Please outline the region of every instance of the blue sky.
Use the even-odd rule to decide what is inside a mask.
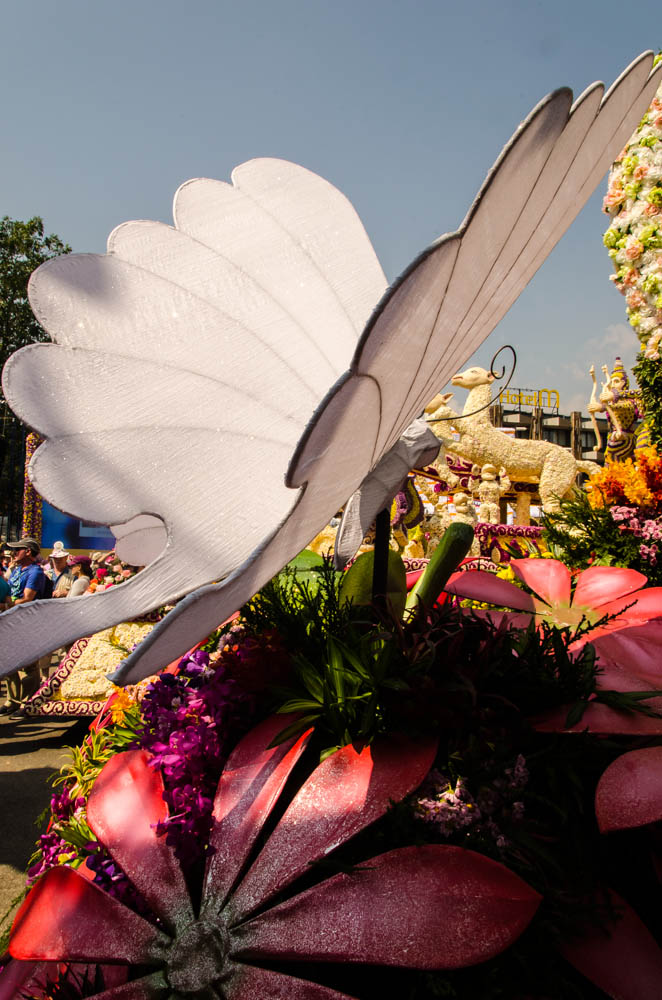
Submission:
[[[621,1],[467,0],[461,5],[440,0],[336,0],[332,3],[319,0],[116,0],[108,4],[86,0],[24,0],[3,10],[3,57],[0,64],[4,142],[1,213],[22,219],[37,214],[77,251],[103,251],[111,228],[132,217],[171,220],[172,197],[180,182],[199,175],[227,179],[236,163],[264,154],[294,160],[325,176],[348,195],[359,212],[389,278],[393,279],[426,244],[458,226],[491,164],[520,121],[547,91],[569,84],[577,95],[596,78],[609,84],[640,51],[660,46],[659,8],[648,1],[627,9]],[[600,212],[601,188],[475,359],[484,364],[503,342],[514,343],[520,359],[514,385],[559,388],[563,411],[578,407],[590,396],[589,364],[610,363],[617,352],[631,363],[638,343],[626,323],[623,300],[609,284],[610,262],[600,242],[607,218]]]

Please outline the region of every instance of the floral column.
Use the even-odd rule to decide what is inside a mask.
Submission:
[[[32,456],[42,441],[41,436],[31,431],[26,438],[26,450],[24,480],[23,509],[22,535],[32,537],[40,542],[42,529],[42,499],[30,481],[27,470]]]

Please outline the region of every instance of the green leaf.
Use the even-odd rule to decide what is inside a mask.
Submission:
[[[306,572],[324,566],[324,561],[321,556],[309,549],[305,549],[286,565],[285,569],[290,569],[297,573],[302,572]]]
[[[315,713],[304,716],[290,724],[278,733],[271,742],[267,749],[271,749],[294,736],[298,736],[310,727],[310,723],[316,723],[319,719],[319,713]]]
[[[581,700],[574,703],[570,708],[566,716],[565,723],[564,722],[565,728],[570,728],[580,722],[588,706],[588,702],[584,700]]]
[[[296,665],[298,673],[303,683],[313,698],[321,704],[324,700],[324,690],[323,683],[315,667],[300,656],[296,661]]]
[[[408,596],[406,602],[406,610],[416,610],[420,604],[427,608],[433,606],[451,575],[469,551],[474,537],[473,528],[461,522],[453,521],[444,533],[438,546],[434,551],[427,567]]]
[[[372,595],[374,560],[374,552],[370,551],[359,556],[343,576],[339,590],[339,599],[341,604],[350,601],[355,605],[371,605]],[[404,611],[406,596],[406,571],[401,556],[396,552],[389,550],[387,576],[387,600],[397,618],[401,618]]]
[[[288,701],[282,705],[277,709],[277,714],[288,714],[294,712],[306,711],[310,712],[311,710],[315,712],[319,711],[321,705],[317,702],[309,700],[295,698]]]

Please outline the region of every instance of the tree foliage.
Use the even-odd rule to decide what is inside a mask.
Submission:
[[[636,365],[633,370],[639,386],[641,398],[644,405],[646,420],[651,430],[651,442],[662,450],[662,365],[660,361],[646,358],[644,354],[640,354]]]
[[[27,344],[47,340],[48,336],[33,315],[29,304],[27,292],[30,275],[39,265],[52,258],[72,251],[56,234],[45,235],[43,220],[36,216],[24,222],[5,216],[0,221],[0,372],[11,354]],[[9,409],[0,388],[0,534],[15,535],[20,529],[22,505],[25,429]]]
[[[5,216],[0,222],[0,370],[13,352],[28,344],[48,339],[47,335],[32,313],[27,296],[28,281],[32,272],[41,264],[52,258],[72,251],[56,234],[45,235],[43,221],[38,215],[25,222]]]

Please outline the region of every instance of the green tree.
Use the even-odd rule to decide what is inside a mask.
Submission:
[[[30,343],[47,340],[48,336],[32,314],[27,295],[29,277],[37,267],[49,259],[72,251],[56,234],[45,235],[43,220],[38,216],[25,221],[13,220],[6,215],[0,222],[0,370],[4,365],[8,357],[21,347]]]
[[[43,220],[37,216],[26,221],[14,220],[5,215],[0,221],[0,372],[11,353],[28,344],[46,340],[48,336],[33,315],[28,300],[27,291],[30,275],[41,263],[72,250],[55,234],[45,235]],[[25,429],[9,409],[0,388],[0,534],[15,534],[20,527],[22,508],[24,449]]]
[[[651,437],[651,443],[655,444],[659,451],[662,451],[662,366],[659,360],[647,359],[642,352],[633,370],[639,386],[640,394],[644,406],[646,423],[650,426]]]

